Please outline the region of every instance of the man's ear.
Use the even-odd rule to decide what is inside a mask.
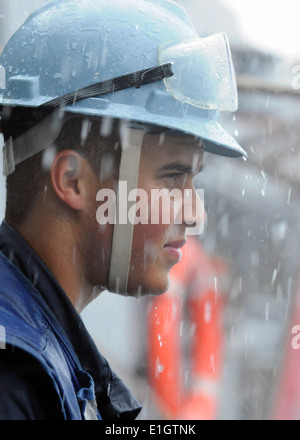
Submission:
[[[59,199],[71,208],[78,211],[84,210],[84,191],[82,190],[83,176],[85,161],[75,150],[64,150],[56,154],[51,166],[50,173],[50,177],[54,192]]]

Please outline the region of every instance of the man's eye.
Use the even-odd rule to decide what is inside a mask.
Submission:
[[[167,174],[166,176],[163,176],[174,180],[175,179],[182,175],[181,173],[169,173],[171,174]]]
[[[185,183],[186,175],[185,173],[181,173],[175,172],[177,173],[169,173],[164,175],[163,178],[164,181],[168,183],[166,184],[173,187],[177,187],[179,188],[183,187]]]

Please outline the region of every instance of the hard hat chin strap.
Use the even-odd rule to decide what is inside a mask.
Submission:
[[[6,177],[14,172],[17,165],[38,153],[44,150],[54,142],[61,129],[62,118],[63,118],[62,112],[57,111],[52,113],[37,123],[37,124],[15,139],[10,138],[3,146],[3,175]]]
[[[122,294],[126,294],[131,260],[132,244],[133,238],[134,224],[128,220],[128,216],[126,212],[127,220],[125,224],[120,224],[119,219],[115,222],[112,243],[108,289],[109,291]],[[122,130],[121,136],[122,150],[119,174],[119,182],[127,182],[127,196],[133,190],[137,188],[138,182],[141,152],[145,131],[143,128],[133,128],[126,125]],[[119,191],[117,197],[116,216],[119,212],[120,201],[120,193]]]

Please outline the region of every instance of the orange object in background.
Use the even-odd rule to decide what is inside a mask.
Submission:
[[[158,404],[164,418],[169,419],[186,419],[211,420],[217,418],[218,410],[218,390],[222,372],[224,333],[222,324],[223,306],[222,294],[219,290],[220,278],[225,274],[225,268],[223,264],[214,260],[205,253],[197,239],[190,235],[188,242],[184,247],[181,262],[173,267],[170,276],[170,288],[166,293],[152,300],[149,321],[149,348],[148,353],[149,359],[148,366],[149,382],[152,389],[157,398]],[[188,340],[183,341],[185,332]],[[189,356],[183,356],[187,350]]]

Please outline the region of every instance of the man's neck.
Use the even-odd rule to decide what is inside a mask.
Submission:
[[[89,286],[82,276],[80,257],[76,245],[76,235],[72,229],[72,226],[65,223],[44,221],[40,217],[37,221],[27,221],[20,227],[16,229],[42,260],[56,279],[66,294],[76,310],[79,314],[95,295],[91,286]]]

